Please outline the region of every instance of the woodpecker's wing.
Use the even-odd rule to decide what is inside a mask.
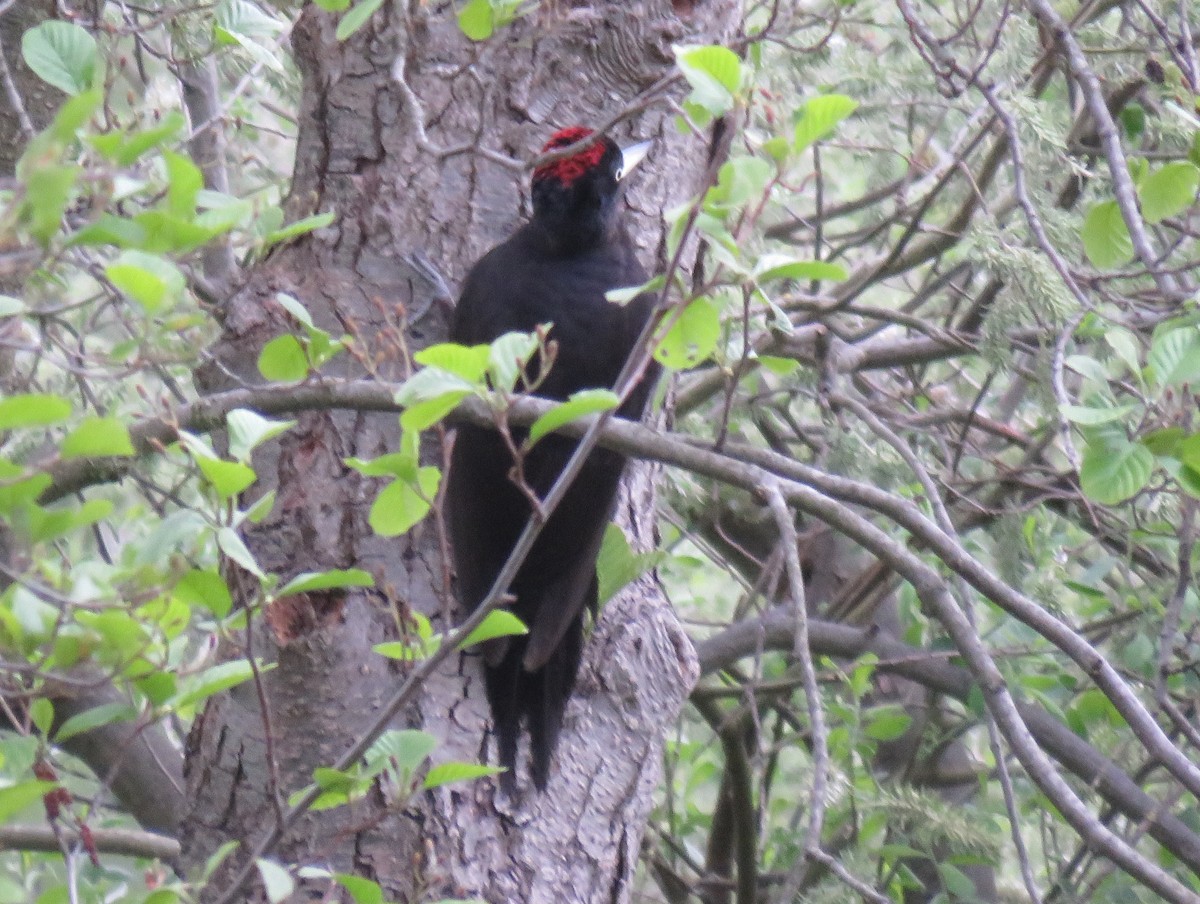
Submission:
[[[611,451],[600,449],[592,451],[578,476],[548,520],[514,586],[518,616],[525,618],[530,631],[522,665],[530,672],[544,666],[574,620],[582,617],[583,609],[596,607],[596,561],[607,525],[612,516],[625,459]],[[576,442],[560,437],[547,437],[532,450],[526,461],[527,479],[539,490],[553,482],[576,447]]]

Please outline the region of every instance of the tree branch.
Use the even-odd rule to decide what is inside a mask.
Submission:
[[[108,829],[99,828],[90,830],[97,852],[117,855],[171,861],[180,855],[180,845],[177,840],[150,832],[122,829]],[[60,842],[53,827],[46,825],[9,824],[0,826],[0,851],[31,851],[56,853],[61,850]],[[68,844],[75,844],[81,841],[78,831],[73,827],[64,825],[59,827],[58,833]]]

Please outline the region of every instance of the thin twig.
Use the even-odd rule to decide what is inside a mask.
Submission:
[[[794,515],[789,509],[777,482],[763,484],[759,491],[769,507],[780,535],[794,619],[794,634],[792,655],[799,662],[811,734],[813,763],[808,825],[800,848],[802,854],[792,866],[780,897],[785,903],[794,900],[802,885],[807,861],[821,849],[829,773],[828,731],[808,633],[807,604]]]

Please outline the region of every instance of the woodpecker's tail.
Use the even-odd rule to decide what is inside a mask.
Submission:
[[[567,703],[571,695],[582,657],[583,641],[583,617],[581,612],[572,622],[544,666],[532,672],[526,672],[522,666],[526,644],[523,638],[511,643],[501,663],[485,668],[487,691],[493,717],[499,763],[508,770],[500,781],[510,793],[515,787],[515,771],[518,742],[522,721],[526,724],[530,737],[531,778],[538,791],[545,790]]]

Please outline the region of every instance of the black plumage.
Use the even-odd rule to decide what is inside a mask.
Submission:
[[[451,340],[468,345],[487,343],[510,331],[529,331],[551,322],[549,337],[559,345],[556,358],[537,395],[560,400],[584,388],[612,388],[632,348],[653,311],[653,297],[644,294],[623,307],[605,299],[608,289],[640,285],[647,279],[621,220],[621,177],[633,164],[611,140],[603,137],[576,154],[536,169],[532,184],[533,215],[530,222],[479,260],[469,272],[453,320]],[[491,707],[500,763],[506,767],[511,788],[522,723],[529,730],[532,780],[540,790],[546,787],[551,759],[581,659],[585,609],[597,607],[596,560],[606,526],[612,515],[625,459],[612,451],[596,448],[550,518],[509,589],[515,600],[510,608],[529,627],[529,635],[490,641],[484,649],[486,691]],[[462,425],[454,441],[446,497],[459,597],[466,608],[475,609],[487,593],[532,513],[527,499],[509,477],[514,462],[502,439],[492,430]],[[537,443],[523,461],[524,481],[543,499],[576,447],[574,440],[552,435]],[[640,419],[657,372],[652,368],[617,412],[625,418]],[[577,127],[555,133],[545,150],[564,148],[591,133]]]

